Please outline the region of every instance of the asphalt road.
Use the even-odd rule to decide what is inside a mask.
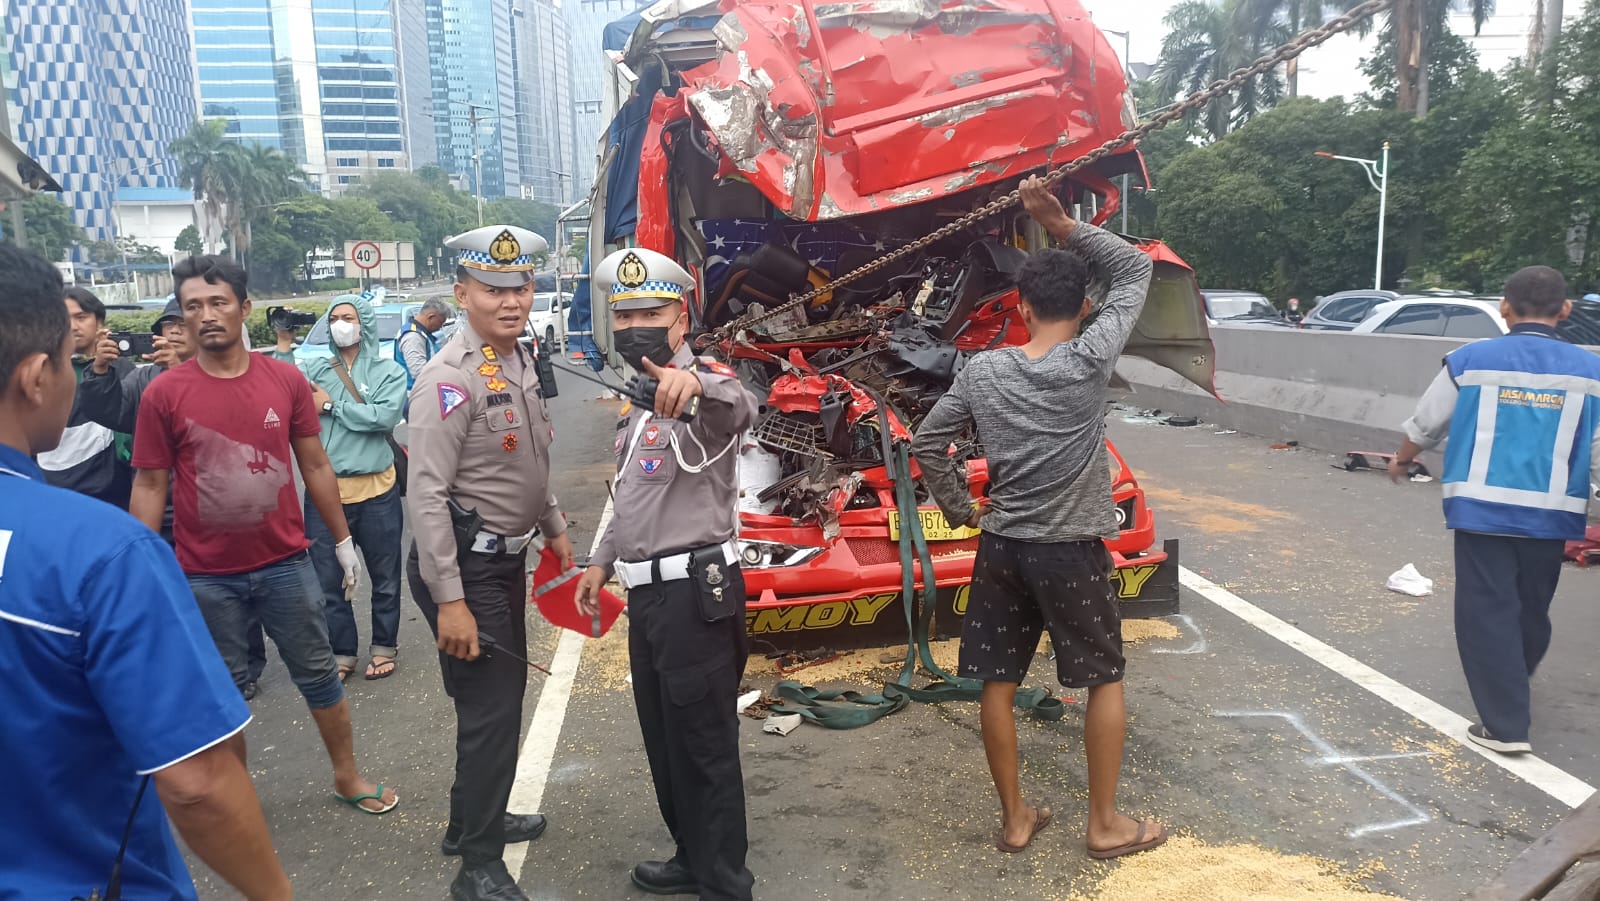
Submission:
[[[1129,647],[1129,735],[1121,801],[1130,812],[1155,815],[1209,845],[1245,843],[1332,859],[1373,890],[1414,899],[1451,899],[1484,882],[1568,809],[1545,790],[1485,760],[1464,745],[1187,589],[1177,637]],[[917,705],[861,730],[835,733],[807,725],[786,737],[761,734],[757,720],[743,721],[743,757],[757,897],[779,899],[1063,898],[1091,894],[1119,866],[1088,861],[1079,825],[1085,794],[1079,703],[1057,724],[1020,720],[1025,791],[1054,803],[1059,820],[1025,855],[1001,855],[990,844],[998,814],[982,757],[975,704]],[[1440,522],[1438,485],[1392,486],[1378,473],[1345,473],[1326,454],[1270,450],[1262,439],[1133,421],[1115,412],[1108,430],[1148,491],[1163,537],[1179,537],[1186,568],[1458,714],[1473,716],[1453,647],[1449,539]],[[388,817],[363,817],[332,801],[330,774],[312,722],[279,663],[270,664],[249,730],[250,764],[277,846],[301,897],[321,899],[443,899],[457,864],[438,853],[453,762],[453,723],[426,628],[407,597],[398,673],[383,682],[349,682],[359,759],[368,776],[397,788],[403,804]],[[525,852],[520,883],[535,899],[644,898],[626,880],[632,862],[671,853],[656,811],[627,683],[625,644],[616,630],[600,641],[567,640],[563,659],[579,659],[569,701],[533,676],[523,714],[542,723],[526,738],[520,793],[540,796],[552,828]],[[1596,747],[1600,690],[1592,644],[1600,622],[1595,573],[1569,568],[1555,606],[1556,640],[1535,684],[1534,745],[1541,758],[1590,784],[1600,784]],[[588,547],[606,504],[615,402],[596,399],[597,389],[568,378],[557,401],[556,483],[581,553]],[[1413,599],[1384,591],[1384,578],[1409,561],[1437,582],[1434,596]],[[530,631],[533,660],[557,658],[558,635],[534,615]],[[194,865],[203,898],[234,897],[201,865]],[[1048,684],[1049,664],[1039,660],[1029,684]],[[547,776],[538,764],[543,748],[552,751]],[[752,686],[769,687],[773,676],[751,675]]]

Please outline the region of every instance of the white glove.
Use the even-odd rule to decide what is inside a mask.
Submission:
[[[336,543],[334,548],[337,560],[343,572],[342,585],[347,603],[353,601],[358,585],[361,569],[361,564],[351,537],[347,537],[343,540]]]

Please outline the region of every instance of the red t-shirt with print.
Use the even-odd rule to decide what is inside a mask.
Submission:
[[[176,554],[187,573],[218,575],[250,572],[281,561],[308,548],[292,470],[291,439],[316,435],[321,431],[308,380],[296,367],[252,352],[247,370],[235,379],[218,378],[205,372],[193,359],[153,379],[141,400],[134,436],[132,463],[136,469],[165,469],[171,472]]]

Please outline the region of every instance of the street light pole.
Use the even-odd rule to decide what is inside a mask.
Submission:
[[[1380,193],[1374,287],[1375,290],[1381,290],[1383,263],[1386,213],[1387,181],[1390,167],[1389,162],[1390,143],[1385,140],[1382,150],[1381,161],[1334,154],[1318,151],[1313,154],[1318,157],[1353,162],[1361,165],[1372,187]]]
[[[481,182],[482,172],[478,128],[477,105],[469,105],[469,119],[472,135],[473,157],[475,170],[474,181],[474,192],[477,209],[478,226],[482,227],[484,223],[482,187]]]
[[[1103,33],[1122,37],[1124,44],[1124,51],[1121,62],[1128,89],[1131,93],[1131,66],[1130,62],[1131,48],[1131,32],[1127,31],[1103,30]],[[1128,234],[1128,214],[1130,183],[1129,175],[1125,172],[1122,177],[1120,202],[1121,212],[1121,230],[1123,234]]]

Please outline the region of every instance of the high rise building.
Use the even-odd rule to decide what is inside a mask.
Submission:
[[[577,164],[575,175],[577,197],[586,195],[592,185],[598,162],[599,141],[609,125],[603,99],[605,91],[605,63],[602,44],[602,33],[607,24],[648,5],[650,0],[563,0],[562,10],[568,21],[572,42],[572,90]]]
[[[476,194],[481,170],[481,195],[493,199],[507,194],[507,145],[515,141],[514,94],[507,0],[426,0],[434,123],[439,166]]]
[[[550,0],[517,0],[513,10],[513,57],[516,87],[516,140],[521,150],[518,182],[524,197],[565,207],[577,198],[574,122],[571,89],[571,47],[567,22]]]
[[[91,240],[110,240],[122,233],[168,252],[181,224],[193,221],[192,194],[178,185],[178,167],[166,148],[189,129],[195,108],[195,90],[184,0],[0,0],[0,36],[0,71],[13,139],[64,186],[62,198]],[[144,207],[139,231],[118,228],[122,208],[133,203]]]
[[[438,163],[438,145],[434,130],[433,93],[429,46],[426,0],[395,0],[395,20],[397,48],[401,81],[401,107],[406,139],[406,152],[413,170]]]
[[[397,28],[396,0],[190,0],[197,63],[201,112],[206,118],[227,118],[229,135],[238,141],[276,147],[302,166],[315,187],[337,195],[372,171],[410,168],[404,112],[428,113],[424,105],[402,106],[401,40],[406,30]]]

